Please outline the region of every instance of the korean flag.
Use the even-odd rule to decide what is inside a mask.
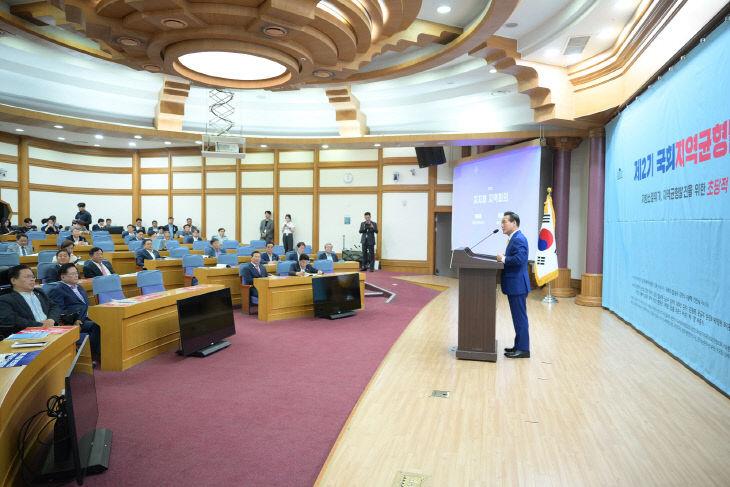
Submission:
[[[540,287],[558,277],[558,267],[557,250],[555,238],[555,218],[551,195],[551,188],[548,188],[548,194],[545,201],[541,229],[539,235],[535,265],[534,267],[536,281]]]

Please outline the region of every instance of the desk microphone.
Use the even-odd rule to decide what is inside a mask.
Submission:
[[[471,249],[471,250],[493,235],[499,232],[499,229],[495,229],[476,244],[469,248]]]

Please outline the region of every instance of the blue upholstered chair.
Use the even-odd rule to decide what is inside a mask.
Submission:
[[[47,263],[52,261],[54,256],[56,255],[56,251],[54,250],[46,250],[38,252],[38,263]]]
[[[107,233],[104,234],[94,235],[93,236],[93,233],[91,237],[94,244],[101,241],[112,241],[112,240],[111,236]]]
[[[114,252],[115,248],[115,247],[114,243],[110,240],[95,240],[93,244],[95,247],[99,247],[101,249],[105,252]]]
[[[37,267],[36,279],[41,281],[42,284],[48,284],[48,279],[51,275],[55,275],[57,263],[45,262],[43,263],[39,263]]]
[[[190,249],[187,247],[179,247],[171,250],[170,251],[170,257],[177,258],[182,258],[188,255],[190,255]]]
[[[0,252],[6,252],[7,248],[9,244],[6,242],[0,242]]]
[[[109,232],[105,230],[99,230],[95,231],[91,231],[91,235],[94,239],[100,236],[110,236]]]
[[[248,314],[256,314],[258,308],[256,308],[256,312],[254,312],[252,305],[258,306],[258,296],[252,296],[250,291],[253,286],[244,283],[243,278],[243,271],[244,267],[248,263],[243,263],[239,265],[239,276],[241,279],[241,300],[242,312]]]
[[[62,242],[65,240],[69,239],[70,235],[70,231],[67,235],[59,234],[59,235],[56,240],[57,244],[58,247],[60,248]]]
[[[322,270],[324,274],[325,273],[332,273],[334,270],[333,262],[329,260],[326,259],[322,260],[315,260],[313,263],[313,267],[318,270]]]
[[[224,264],[233,267],[238,266],[238,255],[234,254],[221,254],[217,259],[217,264]]]
[[[10,267],[14,266],[19,265],[19,254],[12,252],[0,252],[0,267]]]
[[[253,252],[256,249],[252,246],[241,246],[236,249],[236,255],[241,256],[250,256]]]
[[[50,292],[55,286],[59,285],[59,282],[54,282],[52,283],[43,283],[41,286],[41,290],[48,296]]]
[[[168,250],[177,249],[175,248],[180,248],[181,246],[180,242],[176,240],[167,240],[165,241],[166,249]]]
[[[285,261],[281,261],[277,263],[276,270],[277,275],[286,275],[290,272],[291,268],[294,264],[294,260],[289,260]]]
[[[93,285],[93,293],[97,298],[98,304],[102,304],[115,299],[124,299],[125,297],[122,292],[121,283],[121,277],[117,274],[110,274],[112,275],[94,277],[92,281]]]
[[[204,259],[202,255],[189,255],[182,258],[182,265],[184,269],[184,285],[187,287],[193,285],[197,285],[197,280],[194,276],[194,268],[204,266]]]
[[[273,248],[273,252],[278,255],[280,256],[284,255],[285,251],[284,246],[280,245],[275,245]]]
[[[128,247],[129,251],[137,252],[135,251],[142,247],[142,241],[133,241],[128,243]]]
[[[193,250],[203,250],[203,251],[210,246],[210,242],[203,240],[199,241],[197,241],[193,242]]]
[[[70,236],[72,232],[69,230],[64,230],[59,232],[59,238],[66,239]]]
[[[256,239],[258,240],[251,240],[250,242],[250,246],[254,247],[254,249],[261,249],[265,248],[266,244],[266,240],[260,239]]]
[[[239,242],[236,240],[226,240],[222,242],[221,247],[221,248],[225,250],[232,249],[236,249],[238,246]]]
[[[163,273],[159,270],[145,270],[137,272],[137,286],[139,289],[141,295],[144,295],[164,291],[165,289],[163,282]]]
[[[293,250],[286,253],[286,260],[289,261],[293,261],[297,260],[297,252]]]
[[[304,253],[308,255],[312,254],[312,249],[311,245],[305,245]]]
[[[24,234],[28,237],[29,241],[38,240],[45,240],[47,234],[43,231],[29,231]]]

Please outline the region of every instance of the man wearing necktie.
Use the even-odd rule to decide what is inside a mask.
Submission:
[[[58,321],[60,314],[59,308],[55,302],[47,297],[43,291],[35,288],[35,277],[31,269],[26,265],[21,264],[10,268],[7,275],[13,290],[0,296],[0,336],[7,336],[28,327],[53,327]]]
[[[142,248],[138,249],[135,253],[135,257],[137,266],[144,268],[145,266],[144,260],[158,260],[162,259],[162,258],[157,250],[154,250],[154,242],[150,238],[146,238],[142,240]]]
[[[248,263],[241,264],[239,273],[242,277],[242,283],[245,285],[254,285],[254,278],[269,277],[265,267],[261,263],[261,256],[260,252],[255,250],[251,256],[251,261]],[[249,295],[252,296],[258,296],[258,293],[255,287],[251,287]]]
[[[85,278],[92,278],[100,276],[104,276],[114,274],[115,272],[110,263],[104,260],[103,250],[98,247],[94,247],[89,251],[90,259],[84,263],[83,272]]]
[[[527,269],[527,265],[529,252],[527,240],[519,229],[520,218],[516,213],[508,211],[504,213],[501,225],[504,234],[508,235],[509,239],[505,254],[498,254],[496,259],[504,264],[501,280],[501,288],[503,293],[507,295],[515,331],[515,337],[514,346],[510,348],[505,348],[505,356],[509,358],[530,358],[529,325],[526,310],[526,299],[531,289]]]
[[[7,252],[13,252],[18,254],[22,256],[30,255],[35,254],[31,244],[29,244],[28,236],[24,234],[17,235],[17,241],[14,243],[8,245]]]
[[[73,324],[76,326],[80,326],[81,332],[89,334],[92,356],[97,360],[100,354],[100,326],[88,318],[88,308],[90,304],[87,293],[82,287],[78,285],[79,276],[77,268],[72,264],[68,263],[61,266],[59,272],[61,282],[54,286],[49,293],[49,297],[59,305],[62,314],[71,313],[76,313],[76,319]]]

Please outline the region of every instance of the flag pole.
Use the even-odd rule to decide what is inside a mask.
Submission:
[[[549,303],[547,304],[557,303],[558,301],[551,293],[551,282],[552,281],[548,282],[548,293],[542,300],[543,303]]]

